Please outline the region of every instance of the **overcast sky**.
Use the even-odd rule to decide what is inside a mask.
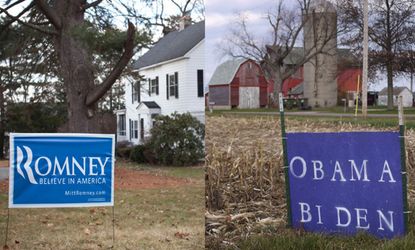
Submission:
[[[275,10],[277,1],[278,0],[205,0],[206,16],[206,78],[208,83],[216,67],[222,62],[226,60],[220,48],[221,44],[228,35],[230,31],[230,27],[234,24],[239,12],[248,18],[248,26],[249,28],[257,38],[266,37],[269,30],[269,24],[265,21],[264,17],[268,11]],[[369,90],[380,90],[386,86],[386,77],[383,77],[384,79],[379,80],[376,84],[370,83],[369,86]],[[394,86],[406,86],[410,88],[409,78],[402,77],[394,79]],[[284,4],[290,5],[295,2],[292,0],[286,0]]]
[[[220,49],[221,43],[224,39],[229,34],[230,28],[235,22],[237,19],[238,13],[241,13],[248,18],[249,29],[255,32],[255,36],[260,37],[265,36],[268,28],[264,18],[264,16],[270,8],[275,8],[276,0],[232,0],[228,1],[222,0],[205,0],[206,16],[206,51],[207,61],[206,70],[206,79],[209,81],[213,72],[218,65],[226,59],[222,57]]]

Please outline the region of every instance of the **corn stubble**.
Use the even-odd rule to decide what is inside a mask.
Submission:
[[[268,117],[207,116],[206,127],[206,208],[205,221],[207,240],[219,240],[223,243],[233,245],[236,240],[255,234],[264,233],[274,233],[284,229],[286,224],[286,206],[284,177],[279,119]],[[367,125],[358,125],[345,122],[341,123],[314,121],[287,120],[287,132],[330,132],[353,131],[387,131],[399,128],[380,128]],[[414,176],[415,160],[415,130],[406,130],[406,148],[408,179],[408,199],[410,206],[415,197],[415,187],[412,181]]]

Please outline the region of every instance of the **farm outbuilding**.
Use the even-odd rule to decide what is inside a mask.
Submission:
[[[410,90],[406,87],[394,87],[393,90],[393,105],[396,106],[398,105],[398,97],[401,96],[403,97],[403,106],[406,107],[412,107],[413,103],[413,96]],[[378,105],[382,106],[386,106],[387,104],[388,98],[387,91],[387,87],[386,87],[380,91],[378,95]]]
[[[215,109],[229,109],[233,107],[242,108],[254,108],[265,107],[268,101],[267,92],[268,83],[260,67],[255,61],[248,59],[234,59],[223,63],[217,67],[209,83],[209,102]]]

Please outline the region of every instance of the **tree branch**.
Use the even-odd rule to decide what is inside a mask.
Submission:
[[[95,1],[87,4],[82,8],[85,10],[87,10],[89,8],[98,6],[103,0],[97,0]]]
[[[128,22],[127,36],[124,48],[124,52],[120,59],[113,69],[109,76],[103,81],[103,83],[98,86],[90,93],[88,95],[86,99],[86,106],[90,106],[96,103],[112,86],[119,77],[124,69],[127,65],[133,55],[134,46],[134,42],[135,26],[130,22]]]
[[[4,13],[9,17],[12,19],[8,22],[4,24],[4,29],[6,28],[16,21],[20,20],[19,18],[22,16],[31,9],[34,5],[34,3],[31,3],[16,16],[12,16],[9,12],[8,14],[7,7],[6,9],[0,8],[0,12],[3,13]]]
[[[0,14],[4,12],[6,10],[8,10],[13,7],[27,0],[19,0],[11,4],[3,9],[0,10]]]
[[[48,4],[45,0],[34,0],[37,6],[38,6],[41,11],[46,17],[53,25],[56,29],[61,29],[62,26],[61,21],[59,17],[56,13]]]
[[[33,29],[46,34],[51,35],[57,35],[58,33],[52,30],[49,30],[44,28],[40,26],[25,22],[19,19],[19,17],[29,10],[32,6],[29,5],[26,9],[21,12],[18,16],[14,16],[7,12],[5,9],[1,8],[0,9],[1,12],[5,14],[10,18],[13,20],[9,22],[4,26],[6,27],[10,25],[14,22],[16,21],[21,24],[25,26]]]

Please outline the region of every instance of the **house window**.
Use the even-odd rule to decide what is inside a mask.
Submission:
[[[203,94],[204,90],[204,85],[203,70],[197,70],[197,83],[198,93],[198,97],[203,97],[204,93]]]
[[[138,139],[138,120],[134,120],[132,126],[132,132],[133,130],[132,134],[132,138],[134,139]]]
[[[173,97],[178,98],[179,93],[178,92],[178,72],[173,73],[175,74],[170,75],[166,75],[167,91],[167,98],[168,100],[170,96],[175,96]]]
[[[159,84],[158,77],[154,78],[156,79],[151,79],[150,82],[150,92],[151,94],[155,94],[158,95],[159,93]]]
[[[122,114],[118,116],[118,135],[121,136],[125,136],[126,134],[126,123],[125,114]]]
[[[140,82],[138,81],[133,83],[132,84],[132,100],[133,104],[135,102],[140,102]]]

